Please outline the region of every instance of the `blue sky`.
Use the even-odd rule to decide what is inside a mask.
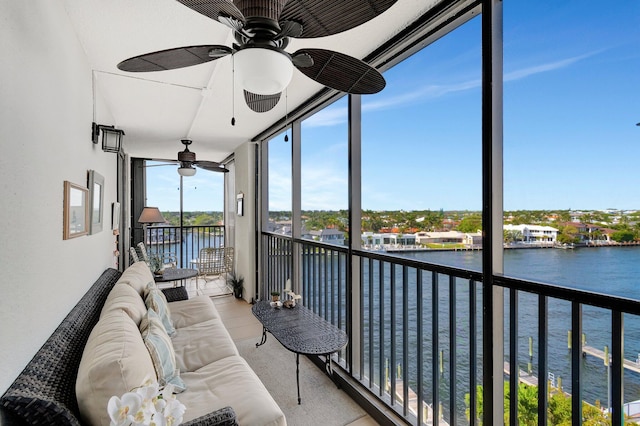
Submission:
[[[552,1],[513,1],[504,1],[504,206],[505,210],[526,209],[573,209],[640,208],[640,181],[637,170],[640,157],[640,97],[640,2],[633,0],[605,3],[590,0]],[[476,18],[384,74],[388,86],[378,94],[363,97],[363,208],[378,210],[416,209],[477,210],[481,209],[481,56],[480,19]],[[344,98],[303,123],[302,209],[347,209],[347,151],[346,102]],[[290,145],[279,136],[270,141],[270,210],[290,210]],[[207,190],[223,192],[220,184],[192,183],[200,197]],[[204,210],[222,209],[221,200],[218,204]]]
[[[222,173],[211,172],[198,168],[195,176],[183,178],[183,205],[184,211],[223,211],[224,177]],[[159,207],[161,211],[179,211],[180,205],[180,177],[177,172],[177,164],[154,167],[147,167],[147,199],[146,205]],[[148,164],[162,164],[155,162],[148,162]]]

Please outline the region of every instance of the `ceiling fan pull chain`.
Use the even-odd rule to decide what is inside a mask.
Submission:
[[[235,55],[232,54],[232,114],[231,125],[235,127]]]
[[[284,141],[287,142],[289,141],[288,132],[288,89],[285,89],[285,121],[286,129],[285,134]]]

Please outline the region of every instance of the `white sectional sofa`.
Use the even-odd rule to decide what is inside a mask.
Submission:
[[[143,297],[146,287],[154,279],[145,263],[140,261],[121,273],[111,268],[105,270],[34,356],[22,372],[0,398],[0,425],[109,425],[107,406],[110,396],[120,396],[143,384],[146,377],[156,378],[156,369],[139,328],[149,315]],[[186,385],[186,390],[176,396],[186,407],[182,425],[287,425],[284,415],[259,379],[238,352],[210,298],[201,295],[188,300],[184,287],[165,289],[170,322],[176,333],[169,338],[180,380]]]
[[[186,406],[183,422],[189,422],[225,407],[231,407],[235,413],[237,423],[241,425],[287,425],[283,413],[257,376],[238,352],[211,299],[204,295],[185,300],[179,300],[167,303],[169,317],[175,331],[171,337],[176,366],[180,377],[187,389],[175,396]],[[109,425],[109,417],[106,409],[109,398],[114,395],[119,396],[142,384],[145,377],[157,375],[153,362],[139,329],[140,324],[147,313],[144,296],[154,284],[152,275],[145,262],[138,262],[126,269],[107,297],[98,322],[89,336],[80,364],[76,384],[76,393],[82,420],[90,424]],[[187,294],[183,287],[172,291]]]

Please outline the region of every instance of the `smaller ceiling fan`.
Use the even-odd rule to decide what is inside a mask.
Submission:
[[[188,139],[182,139],[181,142],[186,148],[182,151],[178,152],[178,159],[180,166],[178,169],[178,173],[182,176],[194,176],[197,170],[192,166],[195,166],[209,171],[227,173],[229,170],[225,168],[223,164],[211,161],[196,160],[196,156],[195,152],[190,151],[188,147],[192,144],[192,141]]]

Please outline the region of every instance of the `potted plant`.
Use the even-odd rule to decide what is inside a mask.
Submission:
[[[162,269],[163,263],[161,257],[157,255],[151,255],[149,259],[149,266],[153,274],[160,275],[162,271]]]
[[[234,272],[231,272],[227,280],[228,285],[232,288],[235,297],[239,299],[242,298],[243,293],[243,289],[244,279],[242,276],[238,275]]]
[[[274,302],[278,302],[279,300],[280,294],[281,293],[277,291],[273,291],[272,293],[271,291],[272,301]]]

